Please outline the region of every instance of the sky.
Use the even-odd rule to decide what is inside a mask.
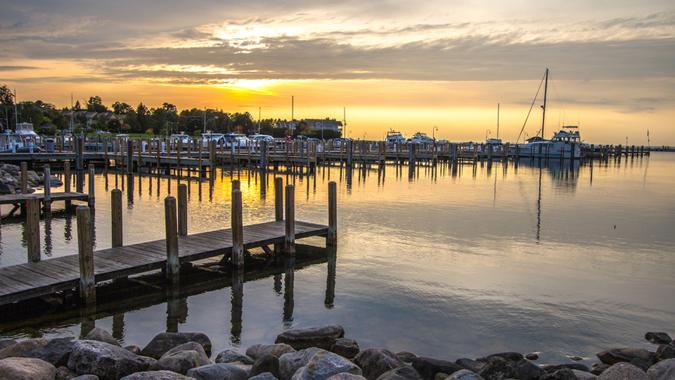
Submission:
[[[516,141],[546,67],[550,69],[546,131],[547,137],[562,124],[578,124],[585,142],[647,144],[647,129],[654,145],[675,145],[675,5],[672,1],[584,0],[455,0],[414,2],[399,0],[363,1],[279,0],[105,1],[81,0],[0,0],[0,83],[16,89],[19,101],[40,99],[61,107],[69,105],[71,94],[81,101],[98,94],[108,106],[116,101],[157,106],[167,101],[181,108],[218,108],[230,112],[249,112],[255,116],[291,119],[291,96],[295,96],[295,118],[346,118],[348,137],[381,139],[390,128],[410,135],[418,131],[455,141],[476,141],[497,135],[497,104],[500,104],[500,139]],[[522,136],[536,135],[542,123],[538,99]]]

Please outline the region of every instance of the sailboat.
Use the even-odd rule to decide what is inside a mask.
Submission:
[[[577,126],[572,125],[562,126],[560,130],[554,133],[553,137],[549,140],[544,139],[546,115],[549,69],[546,67],[544,78],[544,95],[542,109],[542,114],[541,133],[526,140],[528,143],[521,144],[517,144],[518,155],[526,157],[541,157],[552,158],[577,159],[581,159],[581,146],[582,144]],[[528,118],[530,113],[528,111]],[[521,128],[521,135],[523,131]]]
[[[491,145],[497,146],[501,146],[502,142],[502,141],[499,137],[500,118],[499,115],[500,104],[498,102],[497,113],[497,121],[496,138],[486,138],[486,144]]]

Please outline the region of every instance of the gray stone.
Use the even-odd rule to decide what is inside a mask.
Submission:
[[[47,339],[41,338],[24,340],[0,350],[0,359],[11,357],[28,357],[41,359],[50,363],[56,367],[64,365],[68,362],[69,356],[73,348],[74,342],[72,337],[60,338]]]
[[[596,376],[589,372],[577,370],[573,369],[572,371],[578,380],[592,380],[596,379]]]
[[[379,376],[376,380],[421,380],[422,378],[418,372],[411,365],[405,365],[386,372]]]
[[[517,378],[521,380],[534,380],[538,379],[546,373],[545,371],[538,366],[528,360],[524,359],[517,362],[512,365]]]
[[[75,377],[77,377],[77,374],[76,374],[66,367],[65,366],[61,366],[56,369],[56,375],[55,379],[58,380],[69,380]]]
[[[339,373],[331,376],[326,380],[366,380],[363,376],[351,374],[352,373],[348,373],[342,372],[344,373]]]
[[[142,355],[158,359],[165,353],[172,348],[188,342],[196,342],[201,344],[207,356],[211,356],[211,341],[205,334],[197,332],[185,332],[175,333],[165,332],[156,335],[142,350]]]
[[[4,348],[8,347],[17,343],[17,341],[13,339],[0,339],[0,350],[4,349]]]
[[[603,363],[599,362],[601,363],[593,363],[592,368],[590,371],[592,374],[596,375],[596,376],[601,374],[603,372],[610,367],[610,365]]]
[[[359,353],[360,349],[358,344],[355,340],[346,338],[338,338],[335,342],[331,348],[331,351],[339,355],[350,359],[355,357]]]
[[[600,375],[596,378],[599,380],[648,380],[647,374],[639,368],[629,363],[624,362],[620,362],[611,366]]]
[[[434,380],[445,380],[449,375],[445,373],[439,372],[434,376]]]
[[[466,369],[475,373],[479,373],[484,366],[485,366],[485,362],[480,362],[472,359],[466,358],[460,358],[454,362],[463,368]]]
[[[515,378],[515,371],[510,362],[500,356],[493,356],[488,358],[484,366],[478,374],[484,378],[488,379],[511,378]]]
[[[278,358],[282,355],[289,352],[295,352],[295,349],[287,344],[281,343],[279,344],[257,344],[250,347],[246,350],[246,355],[255,360],[264,354],[269,354],[274,356]]]
[[[565,363],[559,364],[554,365],[548,364],[542,365],[541,368],[550,373],[563,369],[579,370],[583,371],[590,372],[590,370],[585,364],[581,363]]]
[[[657,348],[656,355],[658,361],[675,358],[675,347],[671,344],[667,345],[663,344]]]
[[[224,363],[215,363],[191,369],[186,373],[188,377],[200,380],[247,380],[248,376],[247,372],[235,365]]]
[[[403,366],[404,364],[395,354],[385,349],[370,348],[360,352],[354,359],[354,362],[363,370],[363,376],[370,380],[374,380],[384,373],[393,369]]]
[[[413,353],[405,351],[402,351],[395,354],[397,358],[405,363],[412,363],[412,361],[418,356]]]
[[[246,355],[245,355],[234,349],[226,349],[218,354],[215,359],[215,363],[239,363],[251,365],[254,363],[254,360]]]
[[[248,380],[277,380],[279,379],[272,374],[273,373],[268,372],[264,372],[259,374],[258,374],[249,378]]]
[[[484,380],[482,377],[475,373],[471,371],[466,369],[462,369],[462,370],[457,371],[445,379],[446,380]]]
[[[615,348],[609,350],[603,351],[597,354],[597,357],[604,363],[611,365],[621,362],[629,362],[635,358],[651,362],[655,356],[655,354],[651,352],[644,349],[628,348]]]
[[[647,375],[650,380],[669,380],[675,379],[675,359],[667,359],[655,364],[648,369]]]
[[[282,380],[290,380],[297,370],[302,367],[305,366],[314,355],[319,352],[323,352],[324,350],[317,348],[309,348],[302,350],[296,351],[283,354],[279,359],[279,378]]]
[[[279,378],[279,359],[271,354],[264,354],[257,359],[252,366],[249,376],[254,376],[263,373],[268,372],[275,376],[275,377]]]
[[[491,358],[494,357],[499,357],[508,361],[515,362],[517,362],[523,359],[524,357],[521,353],[515,352],[500,352],[502,353],[497,353],[489,355],[482,359],[486,361]]]
[[[344,336],[344,330],[342,326],[336,325],[329,325],[329,326],[305,328],[303,329],[294,329],[285,331],[277,336],[275,343],[285,343],[297,350],[313,347],[321,348],[326,350],[330,350],[336,340]]]
[[[107,331],[103,329],[96,327],[90,331],[84,338],[86,340],[93,340],[100,341],[116,345],[120,345],[118,341]]]
[[[539,358],[539,353],[537,352],[532,352],[525,355],[525,358],[529,360],[538,360]]]
[[[99,380],[99,377],[95,375],[90,374],[86,374],[86,375],[77,376],[70,379],[68,380]]]
[[[564,368],[551,373],[547,373],[540,378],[540,380],[577,380],[576,376],[571,368]]]
[[[173,348],[165,353],[155,364],[152,368],[154,370],[167,370],[183,374],[186,374],[189,369],[206,365],[211,363],[211,362],[200,344],[195,342],[188,342]]]
[[[135,345],[129,345],[124,347],[127,350],[135,354],[140,355],[142,350],[139,346]]]
[[[656,344],[669,344],[673,341],[672,339],[667,333],[663,332],[647,332],[645,335],[645,339],[650,342]]]
[[[464,368],[453,362],[442,360],[425,357],[419,357],[413,360],[412,365],[424,380],[433,380],[437,373],[444,373],[450,375]]]
[[[96,375],[103,380],[113,380],[137,372],[145,371],[153,364],[154,360],[136,355],[121,347],[103,342],[86,340],[74,341],[73,350],[68,360],[68,367],[78,375],[87,374],[92,374]]]
[[[0,360],[0,379],[23,380],[53,380],[56,375],[56,368],[50,363],[40,359],[35,358],[17,357],[11,357]]]
[[[163,370],[158,371],[150,371],[138,372],[121,378],[121,380],[192,380],[194,379],[171,371]]]
[[[345,358],[331,352],[326,351],[322,351],[315,354],[305,366],[301,368],[293,375],[292,380],[325,380],[336,374],[345,372],[357,375],[362,375],[362,370],[352,362]]]

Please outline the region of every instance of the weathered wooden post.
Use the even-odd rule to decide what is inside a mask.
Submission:
[[[232,190],[232,202],[231,219],[232,241],[233,245],[232,252],[232,265],[235,267],[243,267],[244,263],[243,231],[242,210],[242,195],[239,189]]]
[[[328,232],[326,238],[326,246],[332,246],[336,245],[337,241],[337,189],[335,181],[330,181],[328,185]]]
[[[113,189],[111,192],[111,216],[112,238],[112,247],[123,247],[123,229],[122,206],[122,191],[118,189]]]
[[[236,179],[232,181],[232,191],[236,190],[240,190],[240,180]]]
[[[77,221],[78,247],[78,253],[80,272],[80,284],[79,288],[81,297],[87,305],[96,303],[96,289],[92,238],[91,219],[91,212],[88,206],[78,206],[76,211]]]
[[[289,184],[290,185],[286,185],[285,194],[285,251],[287,255],[294,255],[295,251],[295,220],[294,199],[295,201],[294,192],[294,186]]]
[[[44,196],[43,203],[45,212],[51,212],[51,176],[50,169],[49,165],[45,165],[43,169]]]
[[[179,278],[180,266],[178,252],[177,220],[176,209],[176,199],[172,196],[165,197],[165,222],[166,244],[166,249],[167,257],[165,270],[166,278],[173,283],[177,283]]]
[[[20,165],[20,189],[22,194],[27,194],[28,190],[27,166],[27,162],[21,162]]]
[[[187,223],[187,217],[188,213],[187,208],[187,184],[179,184],[178,187],[178,235],[183,236],[187,236],[188,232]]]
[[[350,166],[351,168],[353,161],[353,142],[352,140],[348,140],[346,145],[347,153],[347,166]]]
[[[26,201],[26,218],[25,237],[27,245],[28,257],[28,262],[35,262],[40,261],[40,229],[39,225],[40,219],[40,200],[36,198],[31,198]]]
[[[64,191],[67,193],[71,191],[71,175],[70,162],[71,161],[68,160],[64,161]],[[71,201],[66,199],[65,204],[65,208],[68,209],[71,207]]]
[[[127,154],[126,160],[127,170],[127,174],[132,174],[133,172],[133,153],[134,149],[133,140],[129,139],[127,139],[127,150],[126,154]]]
[[[94,208],[95,204],[95,169],[92,163],[89,167],[88,180],[88,204],[90,208]]]
[[[283,206],[283,179],[280,177],[276,177],[274,181],[275,197],[275,221],[283,221],[283,215],[284,211]]]
[[[84,138],[83,136],[82,136],[78,136],[75,142],[76,164],[76,170],[82,170],[84,166],[83,161]]]

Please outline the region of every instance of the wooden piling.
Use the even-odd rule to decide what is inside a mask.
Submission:
[[[45,165],[43,169],[43,173],[44,193],[43,205],[45,212],[51,212],[51,176],[50,169],[49,165]]]
[[[26,201],[26,219],[25,236],[28,254],[28,262],[35,262],[40,261],[40,229],[39,225],[40,219],[40,200],[36,198],[32,198]]]
[[[28,192],[28,188],[27,167],[27,162],[21,162],[20,165],[21,172],[20,177],[20,189],[22,194],[26,194]]]
[[[122,205],[122,191],[118,189],[113,189],[111,192],[111,216],[112,238],[112,247],[123,247],[123,228]]]
[[[77,221],[78,247],[78,253],[80,272],[80,283],[79,288],[81,297],[87,305],[96,303],[96,286],[94,272],[94,261],[91,222],[91,212],[89,207],[85,206],[78,206],[76,211]]]
[[[295,199],[294,194],[294,186],[289,184],[290,185],[286,185],[285,194],[285,251],[287,255],[294,255],[295,251],[295,216],[294,203]]]
[[[234,267],[243,267],[244,263],[243,231],[242,208],[242,195],[240,190],[236,189],[232,191],[231,227],[233,247],[232,248],[232,258],[231,262]]]
[[[127,174],[129,174],[133,173],[133,153],[134,149],[133,140],[129,139],[127,139],[127,150],[126,154],[127,154],[126,160],[127,170]]]
[[[178,282],[180,267],[178,252],[177,220],[176,209],[176,198],[172,196],[165,197],[165,223],[166,245],[166,252],[167,256],[165,272],[167,280],[173,283]]]
[[[330,181],[328,185],[328,232],[326,238],[326,243],[328,246],[332,246],[336,245],[337,241],[337,187],[335,181]]]
[[[275,221],[283,221],[283,215],[284,211],[283,206],[283,179],[280,177],[276,177],[274,181],[275,197]]]
[[[93,165],[89,165],[88,182],[88,204],[90,208],[94,208],[95,204],[95,169]]]
[[[240,190],[240,180],[236,179],[232,181],[232,191],[236,190]]]
[[[178,236],[188,236],[187,219],[188,212],[187,209],[187,184],[179,184],[178,187]]]

